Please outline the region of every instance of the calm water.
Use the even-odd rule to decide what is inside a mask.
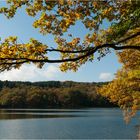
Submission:
[[[134,117],[128,125],[124,122],[121,110],[115,108],[111,109],[100,108],[96,109],[44,109],[40,110],[34,109],[22,110],[24,109],[12,110],[0,110],[0,139],[10,139],[8,138],[15,139],[48,139],[91,139],[136,139],[136,138],[140,124],[140,120],[139,119],[140,111],[135,118]]]

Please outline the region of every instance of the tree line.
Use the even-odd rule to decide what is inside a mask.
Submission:
[[[0,107],[3,108],[70,108],[91,107],[115,107],[116,105],[111,103],[104,97],[103,97],[96,92],[96,88],[107,83],[84,83],[68,81],[64,82],[57,81],[39,82],[33,82],[35,83],[27,82],[18,82],[4,81],[0,81]]]

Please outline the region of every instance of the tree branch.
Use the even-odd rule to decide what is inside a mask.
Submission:
[[[102,45],[92,48],[93,49],[87,52],[86,53],[86,54],[80,56],[75,58],[66,59],[56,60],[42,59],[38,59],[22,58],[23,57],[19,58],[11,58],[13,57],[7,58],[0,58],[0,60],[8,60],[6,61],[11,60],[15,61],[13,62],[4,62],[0,63],[0,65],[7,65],[22,64],[27,62],[31,62],[35,63],[40,62],[53,63],[57,63],[70,62],[79,61],[77,60],[83,59],[91,55],[92,55],[100,49],[108,47],[109,48],[111,48],[115,50],[131,49],[135,49],[140,50],[140,46],[117,46],[114,44],[106,44]],[[17,61],[19,62],[16,62]]]
[[[140,35],[140,32],[137,32],[137,33],[130,36],[117,42],[113,44],[105,44],[98,46],[90,48],[84,50],[74,51],[63,50],[55,49],[51,48],[53,49],[46,49],[46,53],[48,51],[53,52],[70,53],[86,53],[82,55],[74,58],[61,59],[55,60],[50,60],[46,58],[41,58],[43,59],[37,58],[39,59],[33,59],[21,57],[17,58],[12,57],[4,58],[0,58],[0,66],[5,65],[9,65],[9,67],[14,65],[23,64],[28,62],[39,63],[43,62],[46,63],[55,63],[72,62],[77,61],[81,59],[83,59],[87,57],[92,55],[99,50],[105,48],[110,48],[116,50],[133,49],[140,50],[140,46],[131,45],[130,47],[129,45],[123,46],[118,44],[120,44],[139,35]],[[9,60],[13,62],[8,62]]]
[[[138,32],[128,37],[126,37],[126,38],[119,41],[115,43],[116,45],[127,41],[131,39],[140,35],[140,32]]]
[[[47,52],[47,51],[51,52],[55,52],[66,53],[81,53],[86,52],[93,49],[94,48],[90,48],[83,50],[76,51],[62,50],[57,49],[51,48],[53,49],[48,49],[44,50]]]
[[[114,44],[115,45],[113,49],[117,50],[128,49],[139,49],[139,47],[137,46],[129,46],[115,47],[119,44],[125,42],[131,39],[140,35],[140,32],[138,32],[134,34],[119,41],[115,43]],[[95,48],[89,48],[84,50],[74,51],[62,50],[51,48],[53,49],[47,49],[44,51],[48,52],[46,51],[53,52],[68,53],[80,53],[87,52],[94,49]],[[112,46],[113,44],[109,44]],[[105,45],[104,43],[103,47]]]

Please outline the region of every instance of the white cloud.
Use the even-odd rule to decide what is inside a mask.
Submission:
[[[44,67],[41,69],[38,68],[34,65],[24,65],[19,69],[12,69],[11,71],[7,71],[2,73],[0,73],[0,80],[4,80],[19,81],[40,81],[51,80],[55,80],[55,78],[59,76],[61,73],[58,67],[58,65],[48,65],[48,67]]]
[[[113,79],[113,75],[110,73],[104,73],[106,72],[102,73],[99,75],[99,79],[105,81],[109,81]]]

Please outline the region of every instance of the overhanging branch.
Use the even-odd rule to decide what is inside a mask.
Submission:
[[[15,66],[13,65],[23,64],[29,62],[38,63],[36,62],[44,63],[42,62],[47,63],[55,63],[72,62],[77,61],[83,59],[92,55],[99,50],[105,48],[110,48],[115,50],[119,50],[130,49],[140,50],[140,46],[130,45],[131,46],[127,45],[125,46],[119,45],[131,39],[140,35],[140,32],[138,32],[134,34],[113,44],[105,44],[98,46],[90,48],[83,50],[73,51],[65,50],[53,49],[55,48],[50,49],[46,49],[46,52],[50,51],[51,52],[69,53],[79,53],[79,56],[75,57],[75,58],[59,59],[54,60],[50,60],[46,58],[39,59],[41,58],[36,59],[32,59],[25,57],[17,57],[19,58],[14,57],[10,57],[0,58],[0,66],[4,65]]]
[[[134,34],[119,41],[115,43],[116,45],[122,43],[123,43],[131,39],[140,35],[140,32],[138,32]]]
[[[119,50],[128,49],[138,49],[139,51],[139,47],[134,45],[133,47],[133,45],[129,46],[123,46],[119,47],[120,45],[118,44],[123,43],[131,39],[140,35],[140,32],[138,32],[134,34],[121,40],[120,40],[117,42],[113,44],[108,44],[111,46],[115,46],[111,49]],[[44,50],[47,52],[50,51],[48,52],[53,52],[68,53],[82,53],[90,51],[91,51],[95,48],[91,47],[93,48],[84,49],[86,50],[72,51],[67,50],[53,49],[55,48],[49,49]],[[105,45],[106,47],[105,43],[104,45],[101,46],[104,46]],[[100,49],[100,46],[96,46],[99,47]]]
[[[52,63],[59,63],[77,61],[81,59],[83,59],[91,55],[92,55],[100,49],[104,48],[108,47],[106,48],[111,48],[115,50],[131,49],[135,49],[140,50],[140,46],[118,46],[117,44],[117,46],[114,44],[106,44],[102,45],[92,48],[92,50],[90,49],[91,50],[87,52],[83,55],[79,56],[75,58],[67,59],[54,60],[44,59],[33,59],[21,57],[22,58],[11,58],[13,57],[7,58],[0,58],[0,60],[4,61],[6,62],[0,62],[0,65],[7,65],[22,64],[27,62],[31,62],[35,63],[39,62]],[[8,60],[12,60],[14,62],[8,62]]]

